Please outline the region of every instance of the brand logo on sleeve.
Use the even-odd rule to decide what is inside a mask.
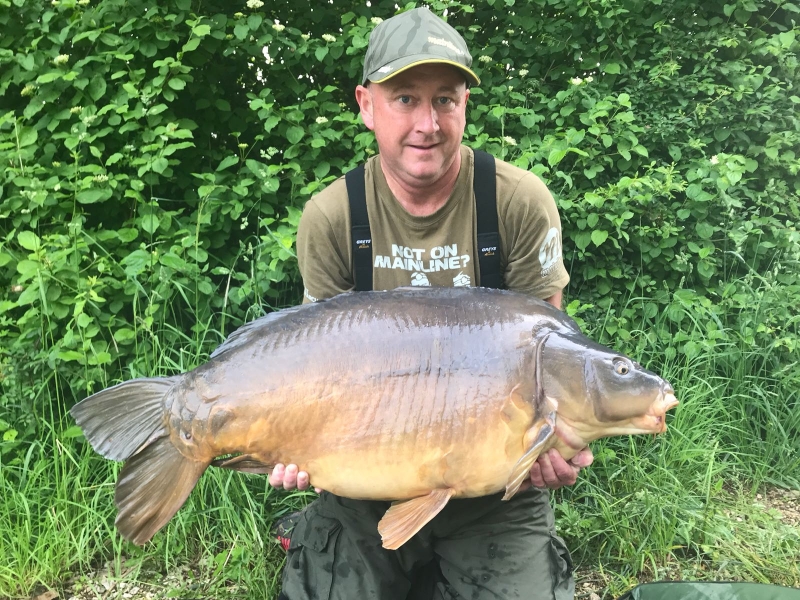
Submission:
[[[541,277],[547,277],[557,265],[562,255],[562,245],[560,231],[553,226],[548,232],[539,250],[539,259],[541,266]]]

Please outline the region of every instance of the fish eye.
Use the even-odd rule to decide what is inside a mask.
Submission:
[[[631,367],[625,359],[617,358],[613,360],[615,372],[620,375],[627,375],[631,371]]]

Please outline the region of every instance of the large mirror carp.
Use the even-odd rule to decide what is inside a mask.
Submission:
[[[125,462],[116,486],[117,526],[123,537],[142,545],[164,526],[184,503],[202,473],[211,465],[253,473],[268,473],[276,462],[293,463],[309,473],[313,485],[345,497],[396,501],[378,524],[385,548],[397,549],[438,513],[450,499],[488,495],[505,490],[505,500],[515,495],[539,454],[554,447],[568,460],[591,441],[605,436],[664,432],[666,411],[677,404],[671,385],[630,359],[585,337],[571,318],[544,301],[519,293],[479,288],[407,288],[390,291],[347,293],[322,302],[277,311],[247,324],[232,333],[206,363],[185,374],[164,378],[135,379],[101,391],[75,405],[71,412],[93,448],[104,457]]]

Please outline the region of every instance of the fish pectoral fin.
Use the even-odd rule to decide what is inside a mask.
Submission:
[[[214,460],[211,465],[216,467],[225,468],[247,473],[258,474],[270,474],[274,467],[274,465],[266,463],[253,455],[247,454],[243,454],[231,458]]]
[[[392,505],[378,524],[378,530],[382,538],[382,544],[384,548],[393,550],[398,548],[407,541],[438,514],[445,506],[454,493],[453,489],[448,488],[433,490],[427,495],[396,503]]]
[[[547,440],[554,434],[555,428],[555,412],[553,412],[546,417],[535,422],[531,428],[526,432],[525,439],[533,440],[530,448],[519,460],[512,471],[506,486],[506,492],[502,500],[508,500],[518,492],[521,485],[529,476],[530,471],[534,463],[541,453]]]

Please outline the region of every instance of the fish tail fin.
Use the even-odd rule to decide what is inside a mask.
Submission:
[[[70,412],[80,427],[91,446],[101,455],[112,460],[126,460],[156,438],[167,435],[165,416],[166,407],[164,399],[168,391],[182,376],[174,376],[166,378],[145,378],[128,381],[103,390],[85,399],[73,406]]]
[[[119,511],[115,523],[122,536],[137,545],[141,545],[148,541],[169,521],[185,502],[198,480],[209,464],[188,459],[174,446],[168,437],[162,437],[149,444],[126,462],[120,474],[115,491],[115,503]]]

